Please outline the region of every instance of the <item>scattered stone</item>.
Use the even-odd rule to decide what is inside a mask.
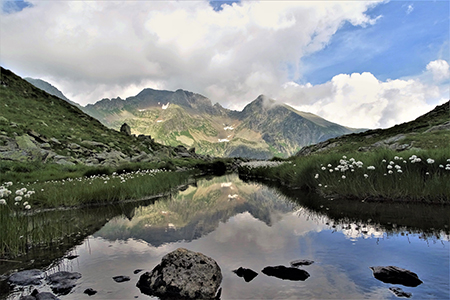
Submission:
[[[398,297],[410,298],[412,295],[411,293],[405,292],[400,288],[396,287],[390,287],[389,290],[391,291]]]
[[[94,295],[98,292],[97,291],[91,288],[86,288],[88,289],[84,290],[84,294],[86,294],[90,296]]]
[[[271,276],[279,278],[284,280],[301,281],[305,281],[308,277],[309,279],[310,275],[307,271],[293,267],[277,266],[270,266],[263,269],[262,272],[268,276]]]
[[[121,276],[116,276],[112,277],[114,281],[115,281],[119,283],[123,282],[130,281],[130,277],[129,276],[125,276],[119,275]]]
[[[80,256],[78,255],[69,255],[65,257],[66,259],[71,260],[75,259],[76,258]]]
[[[201,253],[194,252],[183,248],[178,249],[164,256],[161,262],[150,272],[143,273],[140,278],[137,284],[142,293],[152,296],[157,296],[163,299],[171,298],[178,299],[210,299],[215,298],[222,280],[222,275],[221,270],[217,263],[211,258]]]
[[[405,286],[415,287],[421,284],[422,282],[418,277],[418,275],[408,270],[404,269],[394,266],[378,266],[369,268],[372,269],[374,277],[379,280],[385,283],[397,284],[401,284]]]
[[[128,136],[131,136],[131,129],[129,125],[125,123],[121,126],[120,131],[121,132]]]
[[[66,295],[75,287],[77,279],[81,278],[81,274],[77,272],[73,272],[62,271],[54,273],[48,276],[47,280],[51,286],[52,291],[57,294],[62,295]]]
[[[136,269],[136,271],[135,269],[133,273],[136,274],[137,274],[143,271],[143,269]]]
[[[249,282],[253,280],[258,274],[258,273],[250,269],[240,267],[237,269],[232,271],[238,275],[236,276],[243,277],[246,282]]]
[[[24,286],[29,285],[40,285],[41,281],[44,277],[44,273],[40,270],[36,269],[31,269],[33,270],[27,270],[18,272],[11,275],[8,280],[12,284]]]
[[[297,260],[290,262],[290,264],[292,267],[296,267],[304,265],[310,265],[314,263],[314,261],[308,260]]]

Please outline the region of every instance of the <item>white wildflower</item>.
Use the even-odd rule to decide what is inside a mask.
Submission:
[[[398,173],[402,173],[402,170],[400,169],[397,170]]]
[[[375,166],[368,166],[367,169],[370,170],[375,170]]]
[[[393,172],[394,171],[390,170],[389,169],[388,174],[393,174]]]
[[[30,210],[31,208],[31,206],[30,205],[26,205],[24,208],[27,210]]]
[[[429,164],[433,164],[435,161],[433,159],[429,158],[427,160],[428,165]]]
[[[315,177],[315,179],[318,179],[319,178],[319,174],[316,174]]]
[[[387,168],[388,169],[392,169],[393,168],[392,165],[388,165]]]
[[[326,167],[321,167],[321,170],[326,170]]]
[[[14,200],[18,202],[22,200],[22,197],[21,196],[17,196],[17,198],[16,196]]]
[[[368,174],[364,174],[364,178],[368,178],[369,177]]]
[[[0,199],[0,205],[6,205],[7,204],[5,199]]]
[[[344,175],[342,175],[342,179],[346,179],[346,176]]]

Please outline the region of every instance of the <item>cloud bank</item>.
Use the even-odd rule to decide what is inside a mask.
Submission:
[[[427,103],[429,98],[438,99],[443,90],[430,83],[422,83],[415,80],[393,80],[381,82],[369,73],[336,75],[331,81],[317,86],[299,85],[302,75],[301,58],[324,48],[339,28],[346,24],[354,26],[369,27],[376,24],[378,17],[372,18],[367,15],[367,11],[383,1],[346,1],[320,2],[292,1],[243,1],[239,4],[223,5],[220,11],[215,11],[207,1],[29,1],[31,5],[18,12],[1,13],[1,26],[0,63],[21,75],[45,79],[61,89],[70,99],[84,105],[105,98],[133,96],[146,87],[173,90],[181,88],[202,94],[230,109],[241,109],[261,93],[348,126],[361,127],[387,127],[430,107]],[[448,78],[448,63],[436,61],[427,67],[427,71],[440,80]],[[405,109],[397,113],[398,108]]]

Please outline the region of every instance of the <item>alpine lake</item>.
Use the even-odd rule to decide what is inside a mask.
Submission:
[[[400,288],[413,299],[450,299],[449,238],[450,206],[350,201],[326,198],[296,190],[241,180],[236,173],[219,177],[199,178],[195,183],[169,196],[141,201],[74,210],[42,212],[31,217],[64,222],[68,229],[59,243],[50,249],[32,249],[28,255],[20,257],[15,261],[0,261],[0,274],[9,274],[14,270],[41,269],[47,276],[58,271],[80,272],[81,276],[74,287],[62,294],[55,293],[59,299],[159,299],[142,293],[135,285],[142,274],[153,269],[164,255],[180,247],[202,253],[214,259],[220,267],[223,275],[221,299],[394,299],[399,298],[388,288]],[[372,266],[395,266],[415,272],[423,283],[415,287],[386,283],[375,278],[371,270]],[[282,265],[288,267],[295,260],[308,260],[314,263],[298,267],[311,274],[306,280],[285,280],[268,276],[261,272],[265,267]],[[44,279],[40,285],[19,286],[8,284],[8,277],[0,277],[0,299],[16,299],[31,294],[34,289],[44,292],[55,292]],[[241,267],[255,271],[258,275],[248,282],[233,272]],[[119,282],[113,280],[116,275],[129,277],[129,281]],[[92,297],[83,292],[89,288],[97,292]]]

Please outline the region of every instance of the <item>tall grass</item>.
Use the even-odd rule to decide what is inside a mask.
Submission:
[[[239,170],[240,175],[249,177],[275,180],[288,186],[315,190],[322,194],[348,198],[355,198],[363,200],[383,200],[416,201],[446,203],[450,203],[450,149],[439,149],[418,152],[410,151],[400,153],[384,149],[379,151],[367,153],[356,153],[345,155],[335,153],[295,158],[276,167],[254,167],[242,166]]]
[[[109,175],[93,175],[89,177],[70,178],[61,180],[16,184],[8,182],[0,186],[0,226],[1,230],[0,239],[0,257],[12,257],[25,253],[29,247],[52,241],[57,237],[63,237],[73,229],[68,228],[67,220],[59,220],[58,222],[44,218],[40,219],[31,215],[34,209],[39,208],[70,207],[81,207],[94,204],[108,204],[130,199],[139,199],[158,194],[167,192],[180,185],[185,184],[192,174],[191,172],[174,172],[158,170],[136,170],[138,171],[123,174],[113,173]]]

